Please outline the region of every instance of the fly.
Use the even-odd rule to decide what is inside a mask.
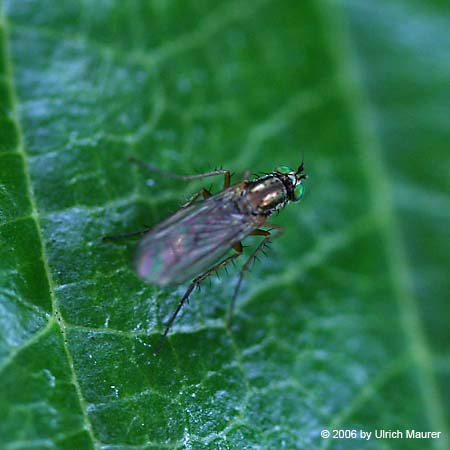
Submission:
[[[280,227],[266,222],[270,216],[284,207],[287,203],[300,201],[304,193],[304,182],[306,178],[303,161],[296,171],[287,166],[279,166],[272,172],[256,179],[249,179],[248,175],[239,183],[231,184],[231,174],[229,170],[218,170],[191,176],[181,176],[166,172],[133,158],[132,162],[151,171],[173,178],[184,180],[191,180],[220,175],[224,176],[223,190],[214,195],[208,190],[203,188],[193,195],[179,210],[156,226],[128,234],[104,237],[104,239],[116,239],[144,235],[138,245],[134,263],[135,269],[139,276],[149,283],[164,286],[192,280],[166,326],[155,354],[159,353],[163,342],[183,305],[187,301],[195,287],[199,286],[204,280],[239,257],[243,252],[242,240],[249,235],[261,236],[262,240],[241,268],[229,309],[228,324],[230,324],[235,302],[245,273],[257,256],[269,242],[271,237],[271,230],[281,231]],[[226,256],[230,250],[234,250],[233,254]],[[204,200],[196,201],[201,195]]]

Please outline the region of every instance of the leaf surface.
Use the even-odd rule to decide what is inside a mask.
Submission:
[[[450,14],[445,2],[401,0],[373,2],[295,1],[123,2],[7,1],[3,3],[0,24],[0,412],[0,448],[9,449],[362,449],[449,449],[449,295],[450,215],[449,192]],[[273,220],[286,230],[245,278],[231,331],[224,322],[239,270],[231,269],[195,292],[177,320],[159,357],[152,356],[160,334],[187,286],[160,289],[144,284],[131,269],[136,241],[101,242],[104,235],[134,231],[162,220],[202,186],[202,182],[184,183],[140,171],[127,161],[131,155],[180,174],[192,174],[222,166],[236,172],[267,172],[279,164],[297,165],[304,154],[308,175],[304,201],[287,207]],[[445,437],[433,440],[371,439],[322,439],[322,429],[442,431]],[[245,243],[247,256],[259,240],[251,236]],[[220,181],[211,181],[214,191],[220,190]]]

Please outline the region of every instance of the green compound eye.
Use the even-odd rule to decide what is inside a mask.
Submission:
[[[284,166],[280,166],[276,167],[275,171],[284,174],[288,174],[294,172],[293,169],[292,169],[288,166],[282,165]]]
[[[302,183],[301,183],[297,185],[294,190],[294,202],[296,202],[300,201],[304,194],[304,187]]]

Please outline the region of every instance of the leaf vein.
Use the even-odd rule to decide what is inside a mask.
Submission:
[[[74,386],[77,393],[86,429],[94,446],[96,441],[90,420],[87,413],[85,403],[75,369],[72,356],[69,348],[63,319],[60,313],[53,287],[53,282],[45,247],[40,220],[39,219],[39,212],[33,190],[27,154],[24,145],[24,137],[18,111],[18,106],[19,102],[14,83],[14,73],[12,61],[9,52],[9,30],[7,25],[5,25],[5,52],[5,71],[9,80],[9,86],[12,109],[12,116],[15,123],[19,139],[19,144],[17,150],[23,161],[24,171],[24,176],[26,181],[27,193],[31,206],[32,216],[35,221],[39,236],[42,260],[49,287],[49,291],[54,315],[57,319],[62,336],[64,349],[67,356]],[[2,19],[6,22],[4,15]]]
[[[382,145],[376,131],[376,118],[361,79],[361,72],[355,51],[352,47],[349,30],[345,24],[343,7],[329,0],[322,0],[317,8],[327,30],[334,30],[326,35],[331,59],[336,71],[336,82],[349,109],[356,145],[361,155],[362,169],[367,179],[374,214],[380,230],[384,236],[387,255],[387,265],[400,315],[400,322],[418,374],[418,383],[427,416],[433,429],[445,432],[448,428],[446,423],[444,409],[433,374],[431,354],[420,318],[417,299],[413,290],[408,259],[406,255],[405,246],[394,208],[391,186],[387,176],[387,170],[382,155]],[[444,439],[433,441],[436,448],[446,449]]]

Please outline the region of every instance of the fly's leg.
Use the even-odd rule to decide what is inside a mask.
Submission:
[[[175,174],[171,172],[163,170],[151,164],[146,163],[134,157],[130,157],[129,160],[133,163],[142,168],[149,171],[157,173],[164,176],[172,178],[186,181],[200,179],[208,177],[220,175],[224,175],[224,183],[223,187],[224,189],[230,186],[231,178],[231,174],[229,170],[221,169],[216,170],[200,174],[184,176]]]
[[[192,204],[200,195],[204,195],[203,196],[204,199],[208,198],[212,195],[211,192],[204,188],[202,188],[190,198],[189,198],[187,202],[180,207],[182,208],[186,208]]]
[[[159,173],[163,175],[178,179],[185,180],[202,179],[200,178],[224,174],[224,189],[229,187],[231,179],[230,171],[222,169],[201,174],[189,176],[181,176],[167,172],[145,163],[130,156],[130,161],[147,170]],[[103,241],[125,239],[143,235],[150,231],[153,227],[148,227],[144,229],[134,232],[122,234],[101,237]],[[206,199],[212,195],[211,192],[204,188],[202,188],[189,199],[186,203],[181,206],[181,208],[185,208],[189,206],[201,195]]]
[[[152,228],[153,227],[148,227],[146,228],[138,231],[122,234],[115,235],[103,236],[102,239],[104,241],[125,239],[138,236],[141,236],[149,232]]]
[[[238,257],[242,254],[242,244],[239,242],[232,247],[236,250],[235,254],[231,255],[212,267],[204,273],[193,280],[181,299],[176,309],[167,323],[164,332],[154,353],[155,356],[158,355],[165,341],[165,339],[179,312],[183,306],[190,296],[195,287],[196,287],[208,277],[222,268]]]
[[[264,239],[260,243],[255,250],[250,256],[246,262],[243,266],[240,272],[238,281],[236,285],[232,299],[230,305],[228,313],[227,322],[227,326],[230,327],[233,319],[235,304],[242,282],[245,272],[247,272],[250,267],[252,263],[260,252],[262,252],[264,248],[268,243],[273,236],[268,230],[257,229],[250,233],[250,235],[260,236],[264,236]],[[280,234],[283,232],[282,228],[276,225],[268,224],[271,228],[271,230],[276,230],[277,234],[275,236]]]

